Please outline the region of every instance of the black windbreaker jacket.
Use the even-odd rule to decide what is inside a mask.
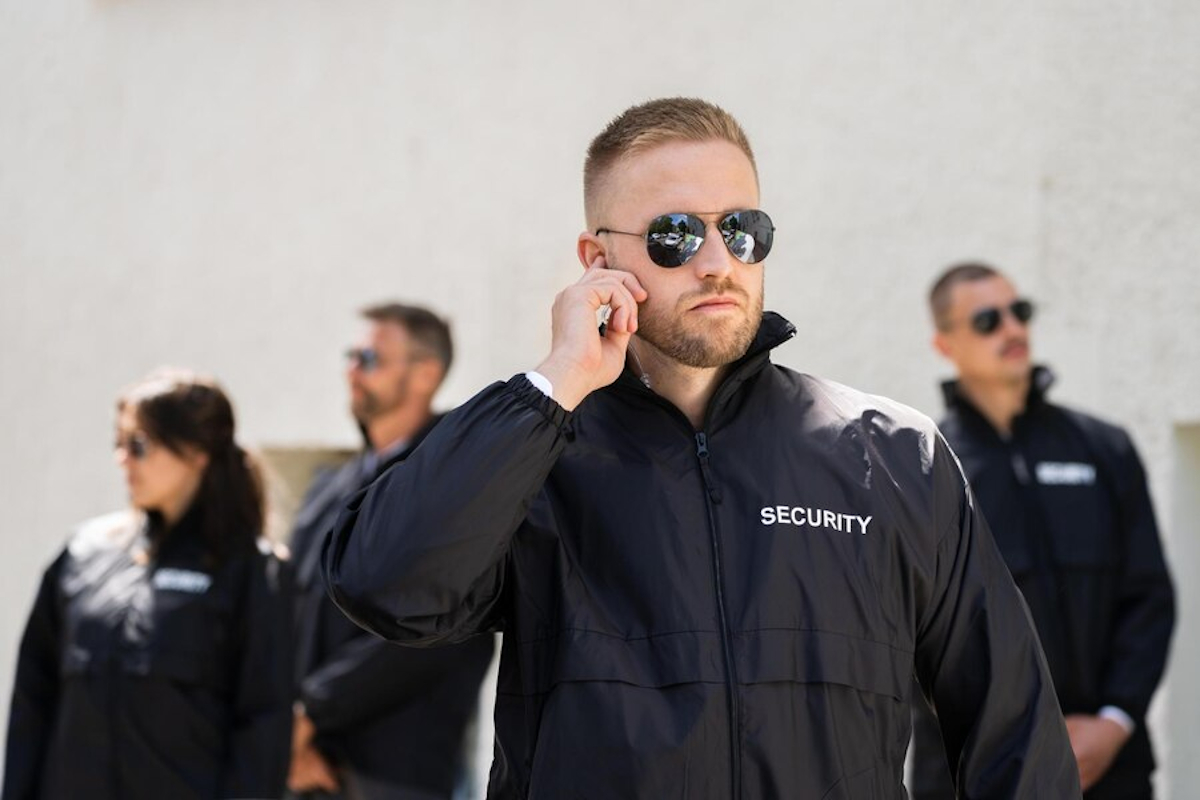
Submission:
[[[329,599],[320,571],[320,552],[325,536],[350,498],[387,466],[404,459],[429,429],[414,436],[409,448],[367,474],[362,455],[316,478],[297,517],[292,543],[297,576],[297,674],[300,698],[316,728],[316,747],[339,767],[371,777],[372,782],[398,791],[419,789],[431,796],[450,797],[462,770],[464,734],[477,707],[480,685],[493,656],[493,636],[480,636],[459,645],[418,649],[397,646],[369,633],[348,620]]]
[[[1174,621],[1174,593],[1163,554],[1142,464],[1128,435],[1123,430],[1082,413],[1050,403],[1044,395],[1054,379],[1047,369],[1037,368],[1025,412],[1015,419],[1011,438],[1003,439],[952,383],[944,385],[948,412],[940,427],[960,459],[1002,553],[1036,623],[1064,713],[1095,713],[1105,706],[1116,706],[1131,716],[1138,727],[1104,778],[1085,795],[1088,799],[1148,797],[1154,762],[1145,722],[1146,710],[1164,672]],[[916,770],[914,797],[937,798],[950,796],[944,764]],[[920,726],[914,753],[921,762],[939,750],[934,731],[924,735]]]
[[[628,372],[568,414],[521,376],[490,387],[448,416],[406,462],[393,468],[350,504],[326,546],[325,569],[334,599],[359,623],[391,639],[422,645],[450,641],[499,626],[505,632],[496,714],[497,744],[489,797],[708,799],[747,798],[900,799],[913,671],[936,702],[965,798],[1077,798],[1076,772],[1050,679],[1022,602],[972,502],[954,457],[928,420],[906,407],[769,364],[768,351],[796,332],[784,319],[768,313],[752,347],[719,387],[700,432],[676,408],[644,387]]]
[[[21,644],[8,733],[3,800],[174,800],[279,797],[283,792],[289,755],[291,722],[290,599],[284,563],[260,550],[231,557],[215,568],[209,561],[194,513],[184,517],[149,560],[140,516],[124,512],[86,522],[46,572]]]

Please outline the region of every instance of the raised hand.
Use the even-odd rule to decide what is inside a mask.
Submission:
[[[566,288],[557,295],[552,310],[552,343],[550,355],[536,368],[553,386],[554,400],[570,411],[593,391],[613,382],[621,372],[630,336],[637,330],[638,303],[647,300],[647,293],[633,274],[607,268],[603,257],[597,257],[578,282]],[[604,305],[611,309],[604,336],[600,335],[597,324],[597,313]]]

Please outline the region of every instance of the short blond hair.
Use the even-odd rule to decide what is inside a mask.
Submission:
[[[757,178],[757,170],[753,153],[746,134],[735,118],[722,108],[701,99],[677,97],[657,99],[631,107],[610,122],[590,144],[584,164],[584,194],[585,212],[589,221],[593,220],[598,196],[611,169],[621,159],[672,141],[702,142],[720,140],[734,144],[747,156]]]

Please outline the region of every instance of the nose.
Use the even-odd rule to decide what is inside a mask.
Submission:
[[[710,222],[707,227],[707,231],[704,242],[700,249],[689,263],[698,277],[703,279],[710,277],[723,278],[728,276],[733,270],[737,262],[733,255],[725,244],[720,229],[715,222]]]

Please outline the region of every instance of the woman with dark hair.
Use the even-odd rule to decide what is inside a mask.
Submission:
[[[115,456],[126,477],[132,509],[83,523],[45,574],[21,644],[9,724],[3,800],[56,800],[60,798],[269,798],[283,794],[290,745],[291,699],[289,580],[283,564],[263,542],[263,484],[256,464],[234,440],[234,415],[226,395],[216,383],[188,372],[159,372],[133,386],[119,399]]]

